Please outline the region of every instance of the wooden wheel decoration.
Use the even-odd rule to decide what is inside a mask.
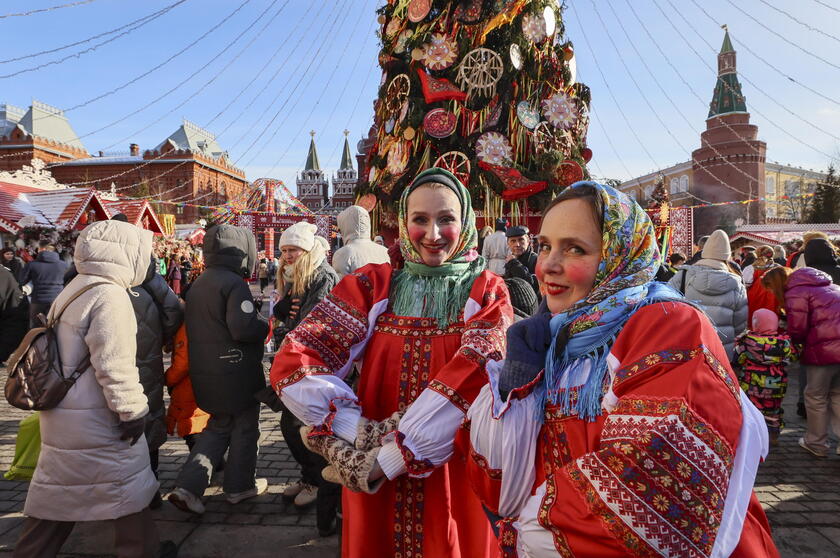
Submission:
[[[387,87],[385,100],[387,112],[392,115],[396,115],[402,109],[403,105],[409,94],[410,90],[410,80],[406,74],[399,74],[393,78]]]
[[[440,168],[447,170],[453,174],[467,187],[471,170],[470,162],[465,154],[459,151],[450,151],[440,156],[435,162],[434,166]]]
[[[534,148],[536,153],[540,154],[559,149],[561,140],[547,121],[541,121],[533,130],[532,135]]]
[[[503,75],[503,61],[499,54],[487,48],[478,48],[466,53],[458,69],[457,80],[462,86],[466,85],[466,90],[468,97],[475,93],[488,97],[494,94],[496,85]]]

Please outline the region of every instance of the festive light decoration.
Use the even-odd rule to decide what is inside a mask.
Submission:
[[[525,209],[539,210],[575,176],[587,177],[585,153],[590,93],[585,85],[574,82],[568,56],[573,47],[564,36],[562,9],[557,0],[459,0],[451,3],[434,0],[391,0],[378,10],[382,45],[378,58],[384,75],[375,106],[374,122],[377,132],[367,152],[364,174],[370,182],[361,185],[357,195],[375,194],[380,221],[394,212],[395,203],[403,190],[420,171],[434,164],[452,170],[470,189],[474,206],[490,217]]]

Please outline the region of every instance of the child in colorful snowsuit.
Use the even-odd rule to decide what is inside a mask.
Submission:
[[[786,368],[796,357],[796,348],[788,335],[779,331],[779,317],[769,309],[759,309],[754,312],[752,319],[752,328],[737,338],[735,345],[735,359],[742,369],[741,386],[751,401],[763,414],[768,428],[771,444],[776,446],[780,430],[784,427],[782,403],[788,383]]]
[[[189,361],[186,325],[182,324],[177,332],[173,341],[172,362],[166,373],[166,384],[170,391],[170,403],[166,418],[168,434],[172,435],[176,433],[184,439],[189,449],[194,445],[196,436],[204,430],[209,419],[210,415],[198,407],[196,403],[189,374]]]

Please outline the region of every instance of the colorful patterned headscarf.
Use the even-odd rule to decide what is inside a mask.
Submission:
[[[607,369],[606,357],[621,328],[638,309],[650,303],[668,300],[684,300],[678,292],[661,283],[652,282],[662,260],[656,242],[654,226],[645,211],[625,194],[605,185],[587,181],[573,184],[571,188],[589,186],[595,189],[603,205],[603,221],[601,258],[592,291],[566,311],[552,317],[550,323],[553,340],[546,359],[545,376],[548,402],[559,405],[566,414],[576,413],[585,420],[594,421],[601,413],[601,403],[604,375]],[[591,366],[587,378],[584,361],[589,361]],[[557,346],[560,338],[569,340],[563,346]],[[573,397],[572,392],[579,389],[579,397]]]
[[[394,301],[394,312],[399,315],[437,318],[440,328],[446,328],[449,324],[457,321],[460,312],[465,306],[473,281],[485,267],[485,260],[476,252],[478,235],[475,225],[475,217],[469,192],[453,174],[441,168],[431,168],[420,173],[404,191],[399,202],[398,210],[400,250],[405,260],[405,267],[395,275],[392,286],[392,297]],[[455,253],[441,266],[432,267],[425,264],[408,236],[408,197],[415,189],[430,183],[440,184],[455,193],[461,206],[461,233]]]

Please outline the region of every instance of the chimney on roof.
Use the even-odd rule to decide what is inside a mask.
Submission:
[[[135,143],[131,143],[129,147],[130,147],[130,155],[133,156],[139,156],[140,154],[139,145]]]
[[[98,150],[98,155],[99,157],[103,157],[104,153],[101,149],[99,152]]]

